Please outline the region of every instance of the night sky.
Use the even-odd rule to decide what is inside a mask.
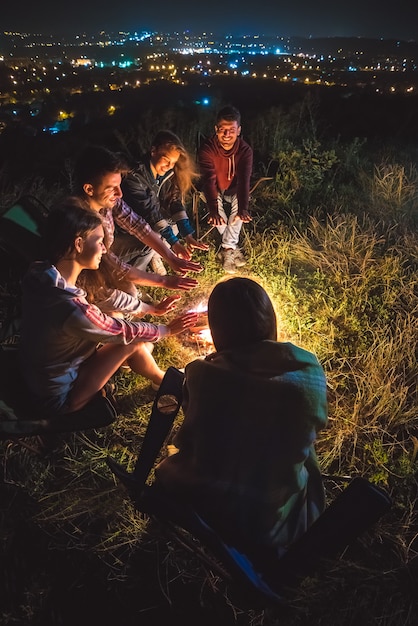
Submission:
[[[153,1],[149,0],[124,0],[120,2],[97,0],[70,0],[64,3],[47,0],[17,0],[2,0],[0,12],[0,30],[61,35],[66,35],[83,32],[94,33],[104,30],[114,32],[119,30],[136,31],[150,30],[169,32],[190,30],[197,33],[206,31],[218,34],[270,34],[307,37],[354,36],[391,39],[418,40],[418,2],[414,0],[400,0],[396,2],[387,0],[352,0],[346,3],[339,0],[228,0],[210,0],[206,3],[202,0]]]

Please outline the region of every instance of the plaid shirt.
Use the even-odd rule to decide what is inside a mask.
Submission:
[[[114,241],[115,222],[123,229],[130,234],[136,237],[142,242],[147,235],[152,231],[151,226],[140,216],[135,213],[128,204],[121,199],[118,200],[112,209],[103,208],[100,211],[106,236],[106,243],[108,250],[109,257],[111,257],[119,280],[122,280],[132,268],[129,264],[124,262],[111,252],[110,249]]]
[[[115,222],[130,234],[136,237],[142,242],[147,235],[152,231],[151,227],[142,217],[138,215],[120,198],[113,207],[112,209],[101,209],[100,212],[103,220],[103,224],[108,238],[108,245],[110,248],[114,240]]]
[[[169,327],[162,325],[139,321],[135,322],[108,316],[97,307],[87,302],[83,289],[68,286],[56,268],[46,263],[38,262],[33,264],[23,280],[23,311],[22,330],[20,350],[23,376],[31,390],[48,411],[62,411],[68,395],[78,375],[81,364],[92,355],[100,344],[116,344],[125,345],[147,341],[154,342],[169,334]]]

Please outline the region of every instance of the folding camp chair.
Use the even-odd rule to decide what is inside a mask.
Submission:
[[[273,560],[255,556],[251,558],[218,535],[193,508],[170,495],[156,481],[150,485],[146,483],[157,455],[169,432],[181,405],[183,374],[174,368],[169,368],[155,398],[147,431],[133,472],[129,473],[110,456],[107,460],[110,469],[126,488],[137,510],[157,519],[172,531],[202,558],[218,571],[226,580],[236,584],[257,604],[280,604],[284,602],[286,588],[295,586],[305,577],[313,573],[323,558],[335,558],[349,544],[378,520],[391,507],[391,500],[386,491],[360,477],[354,478],[303,536],[292,545],[282,558]],[[193,538],[199,539],[204,550],[197,548]]]
[[[0,260],[1,264],[0,277],[0,343],[14,335],[13,327],[19,326],[20,316],[21,294],[20,283],[23,275],[32,261],[43,258],[42,241],[42,236],[48,213],[47,207],[33,195],[22,195],[12,206],[0,210]]]
[[[18,439],[28,437],[55,433],[72,432],[97,428],[107,426],[116,419],[117,414],[112,402],[104,392],[98,392],[88,404],[80,410],[55,417],[46,417],[34,409],[29,395],[21,378],[18,365],[18,350],[14,347],[9,348],[1,347],[0,352],[0,369],[1,373],[0,386],[0,439]]]

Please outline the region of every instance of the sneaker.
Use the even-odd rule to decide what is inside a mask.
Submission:
[[[221,248],[219,252],[217,254],[217,258],[219,262],[223,265],[225,249]]]
[[[236,267],[241,267],[245,265],[246,265],[246,260],[241,251],[238,248],[233,251],[233,257]]]
[[[233,274],[236,273],[236,266],[234,258],[234,250],[230,249],[224,249],[223,252],[223,268],[225,272],[229,274]]]
[[[164,276],[168,273],[163,263],[161,256],[157,254],[154,254],[150,262],[150,266],[153,272],[160,275]]]

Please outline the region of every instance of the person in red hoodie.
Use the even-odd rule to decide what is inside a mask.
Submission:
[[[208,223],[217,227],[222,239],[221,247],[218,257],[227,273],[234,274],[237,268],[245,265],[246,261],[239,247],[239,238],[242,224],[251,221],[249,210],[250,179],[253,165],[253,149],[240,137],[241,131],[241,115],[238,109],[232,106],[226,106],[219,111],[216,118],[215,134],[203,142],[198,151],[198,161],[201,177],[200,182],[209,210]],[[230,210],[228,215],[226,209]]]

